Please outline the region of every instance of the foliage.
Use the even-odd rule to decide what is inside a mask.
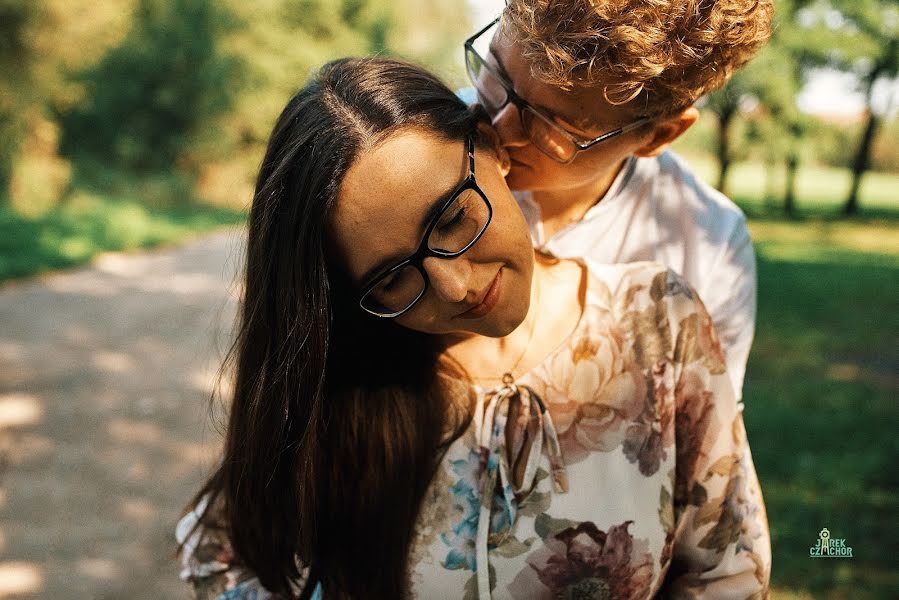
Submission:
[[[178,236],[153,233],[156,218],[165,221],[175,210],[210,212],[195,200],[208,200],[242,209],[248,205],[253,178],[272,124],[286,101],[321,63],[341,56],[388,53],[422,62],[449,77],[452,86],[461,84],[461,40],[472,30],[455,0],[261,0],[252,3],[230,0],[0,0],[0,199],[4,200],[3,232],[10,241],[0,249],[0,260],[19,265],[0,278],[83,262],[99,251],[137,246]],[[147,233],[123,240],[109,228],[133,226]],[[72,210],[89,198],[95,210]],[[180,235],[196,220],[185,219]],[[43,229],[70,233],[42,234]]]
[[[31,38],[34,27],[39,18],[39,11],[35,4],[29,0],[6,0],[0,3],[0,72],[4,73],[0,81],[0,191],[6,189],[10,180],[21,137],[26,125],[22,114],[33,98],[32,88],[31,65],[34,58],[33,44]]]
[[[895,77],[899,72],[899,49],[896,44],[899,39],[899,6],[892,0],[819,0],[806,8],[802,14],[802,19],[818,32],[829,30],[831,39],[840,42],[831,44],[823,59],[830,65],[854,71],[863,80],[872,76]]]
[[[179,241],[226,224],[242,223],[246,218],[244,212],[223,208],[217,208],[195,203],[189,206],[157,207],[148,204],[143,196],[111,197],[94,192],[77,191],[63,204],[33,217],[27,217],[10,207],[0,206],[0,281],[36,274],[49,270],[75,266],[89,261],[100,252],[140,249]]]
[[[852,164],[853,180],[844,209],[845,214],[850,215],[858,212],[858,195],[862,177],[870,165],[870,155],[880,122],[872,107],[874,84],[881,79],[893,80],[899,73],[899,7],[894,0],[819,0],[804,12],[803,17],[807,23],[839,32],[841,43],[830,48],[824,60],[829,64],[855,73],[862,85],[868,108],[866,120]]]
[[[182,151],[204,124],[231,106],[230,89],[236,81],[237,63],[219,50],[216,39],[219,31],[227,25],[227,15],[214,7],[210,0],[141,0],[136,11],[132,29],[122,42],[79,76],[86,88],[85,100],[62,116],[63,133],[62,152],[71,158],[89,157],[139,173],[146,173],[174,167]]]

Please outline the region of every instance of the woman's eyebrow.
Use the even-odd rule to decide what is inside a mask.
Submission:
[[[418,229],[423,232],[437,216],[451,198],[455,195],[459,188],[458,184],[442,194],[430,203],[429,207],[420,221]],[[359,279],[366,286],[375,277],[392,266],[404,260],[410,256],[407,255],[392,254],[379,261],[372,267],[366,270],[364,274]]]
[[[422,219],[419,225],[419,230],[424,230],[438,215],[447,203],[459,190],[460,185],[456,185],[443,193],[431,203],[428,209]]]

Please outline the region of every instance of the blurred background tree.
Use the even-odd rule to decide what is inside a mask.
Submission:
[[[16,117],[20,111],[21,103],[16,93],[26,86],[27,68],[23,68],[30,54],[26,37],[30,14],[27,0],[0,4],[0,68],[5,75],[0,82],[0,189],[7,189],[19,135],[17,128]]]
[[[454,85],[465,85],[459,43],[473,28],[459,0],[261,0],[255,2],[191,0],[4,0],[0,5],[0,63],[5,71],[0,86],[0,202],[10,201],[20,213],[35,216],[88,193],[109,198],[132,198],[152,207],[195,206],[197,198],[222,206],[245,207],[250,197],[254,172],[271,124],[286,100],[322,62],[340,56],[379,53],[411,58],[436,70]],[[822,166],[847,169],[851,177],[842,211],[856,213],[864,174],[868,170],[899,170],[898,150],[886,141],[896,129],[895,110],[874,105],[877,88],[897,76],[897,4],[891,0],[776,0],[776,29],[771,43],[722,90],[707,98],[704,107],[716,117],[714,131],[701,123],[677,145],[701,166],[705,157],[715,157],[718,164],[713,180],[723,190],[743,197],[744,177],[734,174],[735,165],[766,164],[760,197],[796,215],[803,193],[803,169]],[[859,122],[840,123],[803,113],[795,99],[823,68],[849,73],[855,77],[869,107]]]
[[[846,43],[835,49],[830,58],[834,64],[857,75],[864,92],[866,107],[865,123],[851,167],[853,176],[852,183],[843,211],[849,216],[858,213],[858,197],[862,177],[870,166],[870,156],[876,134],[883,118],[873,103],[875,85],[882,79],[895,79],[899,74],[899,4],[894,0],[835,0],[832,4],[826,3],[819,7],[818,15],[827,8],[831,21],[831,29],[842,31]],[[894,97],[890,97],[883,113],[888,113]],[[839,18],[833,17],[833,10],[840,14]]]
[[[796,174],[803,161],[822,162],[831,166],[850,167],[852,179],[842,213],[856,215],[862,175],[871,167],[875,148],[880,158],[891,153],[882,141],[878,144],[878,132],[884,121],[895,120],[895,106],[890,98],[884,106],[874,107],[875,87],[880,84],[893,85],[899,72],[899,5],[893,0],[779,0],[776,4],[775,31],[770,43],[746,68],[735,74],[725,87],[709,96],[705,105],[716,118],[717,130],[715,151],[718,164],[717,187],[727,193],[728,177],[733,162],[747,157],[745,146],[765,148],[763,161],[770,166],[782,161],[786,170],[783,200],[786,213],[795,216]],[[851,133],[822,119],[802,114],[796,102],[797,95],[822,68],[836,69],[853,75],[861,88],[866,107],[858,142],[851,142]],[[876,164],[879,169],[897,170],[899,162],[879,159]],[[753,125],[735,133],[740,121],[749,121]],[[855,143],[854,159],[846,150]]]
[[[27,134],[29,109],[39,97],[33,73],[37,54],[33,39],[35,30],[42,20],[39,6],[28,0],[6,0],[0,4],[0,70],[3,74],[0,84],[0,201],[5,201],[8,196],[5,192],[10,186],[14,166],[22,144],[22,138]]]
[[[233,23],[229,13],[217,8],[211,0],[140,0],[134,14],[132,27],[121,43],[107,52],[99,62],[76,74],[75,79],[85,88],[82,100],[59,115],[62,129],[61,153],[70,160],[99,165],[103,168],[117,167],[140,175],[176,168],[181,155],[201,129],[231,107],[238,81],[239,63],[220,50],[217,40]]]
[[[155,206],[190,204],[197,198],[235,206],[246,204],[255,168],[271,125],[288,97],[326,60],[349,55],[385,54],[403,56],[438,70],[457,85],[463,81],[457,46],[470,29],[455,0],[261,0],[252,4],[231,0],[108,0],[98,3],[81,0],[3,0],[0,4],[0,67],[0,201],[12,200],[23,213],[38,215],[82,190],[119,196],[140,196]],[[47,171],[54,171],[53,186],[47,182]]]

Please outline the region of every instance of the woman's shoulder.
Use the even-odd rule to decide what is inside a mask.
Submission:
[[[218,517],[221,503],[211,502],[209,496],[204,496],[177,524],[175,534],[179,549],[180,567],[180,578],[191,585],[194,599],[203,600],[272,600],[276,598],[263,587],[256,577],[238,566],[224,526]]]

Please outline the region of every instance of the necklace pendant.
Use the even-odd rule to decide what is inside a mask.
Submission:
[[[506,372],[502,377],[502,381],[504,385],[512,385],[514,382],[514,378],[511,372]]]

